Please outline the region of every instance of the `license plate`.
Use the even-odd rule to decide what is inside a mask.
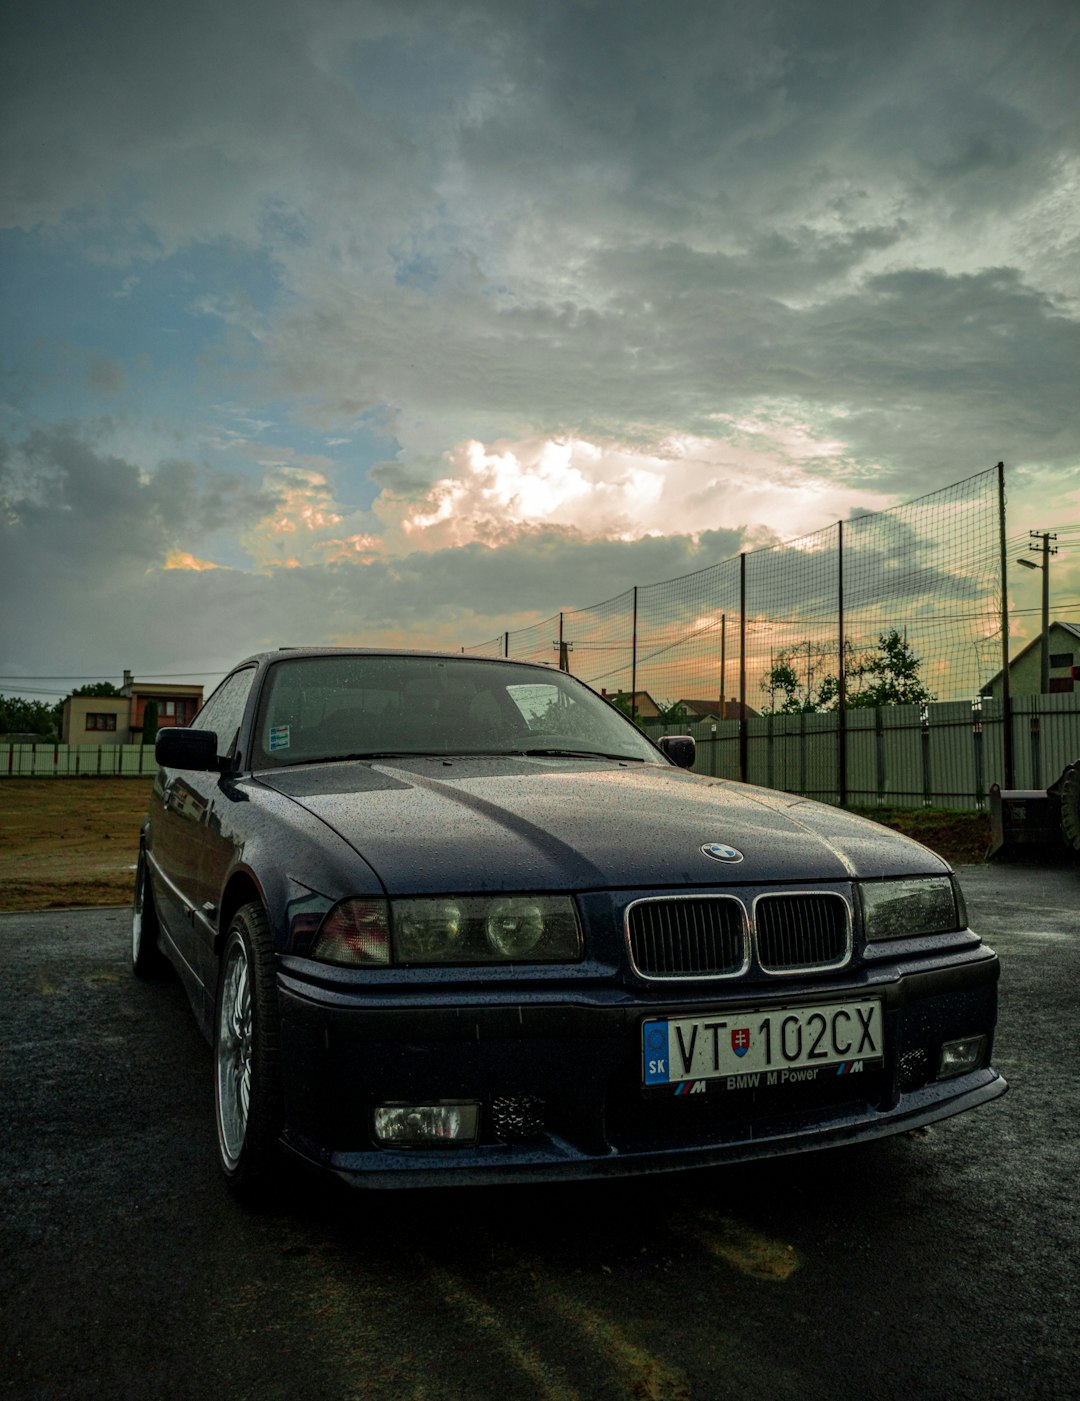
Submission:
[[[767,1088],[816,1079],[822,1069],[834,1075],[858,1072],[882,1059],[884,1043],[882,1005],[878,999],[799,1007],[750,1008],[692,1017],[646,1020],[642,1027],[643,1084],[645,1088],[676,1087],[676,1093],[721,1089]]]

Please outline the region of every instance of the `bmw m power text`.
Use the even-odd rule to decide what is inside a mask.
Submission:
[[[265,1187],[284,1150],[362,1187],[531,1181],[695,1167],[898,1133],[992,1100],[1007,1088],[991,1065],[999,960],[967,925],[961,891],[949,867],[920,845],[842,811],[780,793],[693,775],[693,740],[674,736],[654,744],[584,683],[546,667],[457,655],[306,649],[260,654],[240,664],[211,696],[190,729],[167,729],[157,739],[158,772],[139,851],[132,948],[135,973],[146,976],[169,959],[213,1048],[217,1148],[225,1178],[241,1193]]]

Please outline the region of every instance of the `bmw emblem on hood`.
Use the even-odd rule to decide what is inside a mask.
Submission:
[[[703,854],[719,861],[734,864],[743,861],[743,854],[732,846],[719,843],[707,843],[700,848]]]

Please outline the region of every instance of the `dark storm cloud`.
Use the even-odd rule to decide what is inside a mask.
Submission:
[[[134,464],[103,450],[64,424],[52,430],[37,430],[18,443],[5,442],[0,465],[0,502],[4,511],[0,595],[14,598],[22,580],[41,576],[43,586],[123,593],[140,571],[163,564],[169,549],[187,546],[192,536],[235,527],[274,509],[274,495],[253,488],[248,481],[181,460],[166,461],[150,476]]]
[[[842,447],[792,464],[783,433],[775,434],[777,482],[790,470],[911,497],[1005,459],[1024,481],[1077,480],[1080,253],[1077,213],[1080,9],[1062,1],[953,0],[905,6],[854,0],[648,3],[644,0],[268,1],[188,5],[58,3],[10,8],[2,73],[4,218],[46,255],[117,263],[125,273],[213,244],[273,267],[257,305],[241,296],[203,299],[225,328],[217,351],[197,350],[252,420],[278,419],[344,438],[364,415],[396,435],[396,461],[376,469],[374,484],[420,500],[464,441],[588,440],[602,451],[720,437],[753,421],[758,432],[789,421]],[[159,572],[171,549],[214,558],[208,531],[237,536],[273,509],[274,496],[163,448],[148,474],[76,428],[53,427],[21,439],[4,464],[4,588],[32,596],[66,650],[122,649],[136,599],[170,616],[170,646],[200,656],[213,617],[225,663],[252,645],[440,625],[466,642],[505,616],[574,607],[738,550],[734,526],[717,491],[692,520],[702,537],[610,542],[529,522],[512,548],[473,545],[355,567],[318,565],[263,574]],[[49,371],[110,395],[132,378],[117,335],[93,358],[42,353]],[[34,424],[35,378],[18,364],[9,383],[11,410]],[[245,462],[296,461],[253,428]],[[28,610],[17,625],[23,656],[39,645]],[[184,431],[213,414],[193,402]],[[152,407],[132,434],[157,431]]]

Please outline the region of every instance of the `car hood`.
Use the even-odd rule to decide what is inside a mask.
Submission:
[[[528,759],[514,757],[329,763],[259,774],[259,781],[301,805],[341,836],[375,871],[390,895],[477,891],[622,889],[816,881],[937,872],[948,867],[919,844],[841,810],[793,796],[723,780],[705,778],[665,765],[633,765],[602,760]],[[728,864],[701,851],[710,843],[736,848],[743,860]]]

